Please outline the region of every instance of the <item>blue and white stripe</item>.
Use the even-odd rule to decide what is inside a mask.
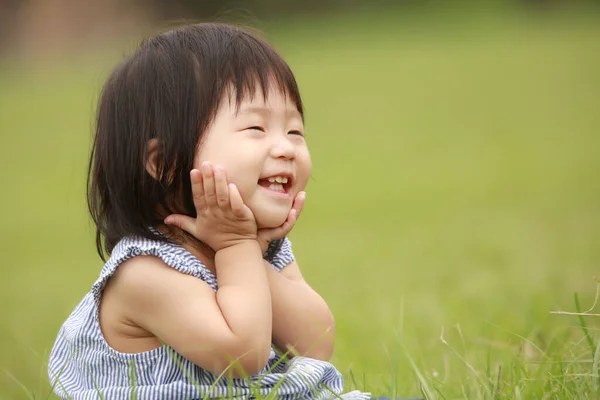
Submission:
[[[221,378],[193,364],[166,345],[150,351],[136,354],[121,353],[109,346],[101,332],[98,314],[101,293],[106,283],[121,263],[137,255],[152,255],[160,258],[168,265],[183,273],[194,276],[206,282],[216,291],[217,281],[214,275],[198,260],[182,247],[170,242],[165,243],[141,238],[127,238],[119,242],[102,270],[99,278],[62,326],[50,355],[49,364],[50,382],[58,396],[75,400],[84,399],[128,400],[133,397],[141,400],[168,399],[181,399],[252,398],[256,395],[264,396],[276,394],[275,398],[281,400],[304,399],[330,399],[361,400],[370,398],[369,394],[356,391],[343,394],[343,377],[330,363],[303,357],[296,357],[287,362],[272,348],[267,365],[262,373],[246,380]],[[277,254],[269,262],[279,271],[294,260],[290,241],[286,238]]]

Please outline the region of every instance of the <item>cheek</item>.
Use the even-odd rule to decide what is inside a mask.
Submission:
[[[235,148],[223,146],[214,149],[206,148],[198,152],[194,161],[195,168],[200,168],[202,161],[209,161],[213,166],[219,165],[224,168],[228,183],[234,183],[243,195],[247,191],[256,186],[261,169],[261,165],[257,157]]]
[[[249,175],[248,172],[240,171],[236,171],[235,174],[228,175],[228,182],[235,184],[241,195],[243,199],[245,199],[252,195],[255,189],[256,184],[253,180]]]
[[[202,163],[206,161],[211,162],[212,165],[221,164],[219,160],[219,156],[218,152],[212,151],[212,147],[209,143],[197,151],[194,158],[193,167],[196,169],[201,169]]]
[[[308,150],[301,155],[301,156],[297,157],[298,168],[297,172],[303,190],[305,188],[311,175],[312,167],[312,162]]]
[[[246,201],[253,196],[257,189],[259,175],[261,170],[249,165],[229,164],[231,165],[222,165],[225,169],[228,183],[232,183],[235,184],[245,202]]]

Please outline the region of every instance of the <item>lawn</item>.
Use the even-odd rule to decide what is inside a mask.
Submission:
[[[594,305],[600,261],[600,23],[594,16],[510,15],[503,17],[434,18],[363,15],[275,24],[266,33],[295,70],[307,108],[307,137],[314,164],[305,210],[291,237],[304,277],[326,299],[336,317],[337,337],[334,364],[347,376],[347,385],[379,394],[439,398],[582,398],[599,396],[598,317],[586,316],[587,336],[577,316],[552,314],[553,310],[576,311],[574,296],[577,292],[582,312]],[[115,58],[110,51],[108,56],[68,57],[46,66],[5,63],[0,71],[0,156],[3,218],[0,293],[0,399],[47,398],[46,360],[58,328],[97,277],[101,267],[85,205],[85,175],[96,95]]]

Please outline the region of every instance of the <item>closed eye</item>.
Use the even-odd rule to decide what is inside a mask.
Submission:
[[[264,128],[259,126],[254,126],[246,128],[246,130],[257,130],[263,132],[265,132]]]
[[[289,131],[288,134],[295,135],[297,135],[304,136],[304,135],[301,131],[295,130],[291,131]]]

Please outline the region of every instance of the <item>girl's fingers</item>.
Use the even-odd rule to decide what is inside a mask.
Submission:
[[[245,216],[245,210],[244,210],[246,206],[244,204],[241,196],[238,189],[237,189],[236,185],[232,183],[228,185],[231,209],[236,216],[241,218]]]
[[[295,209],[292,209],[290,212],[288,219],[289,220],[285,221],[291,225],[290,229],[295,224],[297,220],[299,215],[299,211]]]
[[[196,231],[196,220],[193,218],[188,216],[177,214],[172,214],[167,217],[163,222],[167,225],[173,225],[191,234],[191,235],[195,235]]]
[[[199,170],[195,169],[190,172],[190,176],[192,191],[193,202],[195,207],[198,213],[206,208],[204,192],[202,174]]]
[[[305,192],[300,192],[296,198],[286,220],[279,229],[277,233],[278,237],[282,237],[290,233],[296,223],[304,204],[306,196]]]
[[[298,211],[295,209],[291,209],[287,219],[281,227],[281,232],[278,234],[282,237],[290,233],[295,224],[297,220],[298,215]]]
[[[300,214],[305,203],[306,197],[306,193],[304,192],[300,192],[296,197],[296,198],[292,207],[292,211],[293,210],[295,209],[297,213],[296,218],[298,218]]]
[[[225,172],[221,166],[215,166],[214,171],[215,184],[216,200],[219,207],[225,207],[229,205],[229,191],[226,178]]]
[[[202,171],[203,184],[205,200],[207,207],[213,207],[217,205],[213,168],[209,162],[203,162],[201,167]]]

